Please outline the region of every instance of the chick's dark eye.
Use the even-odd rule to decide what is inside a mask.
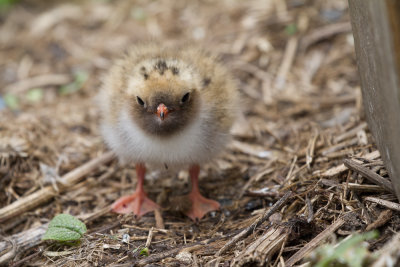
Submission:
[[[188,93],[184,94],[181,100],[182,103],[184,103],[188,101],[190,96],[190,95],[189,91]]]
[[[137,100],[138,104],[140,104],[142,106],[146,105],[145,104],[143,100],[138,96],[137,95]]]

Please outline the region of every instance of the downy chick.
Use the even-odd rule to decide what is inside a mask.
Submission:
[[[102,117],[101,126],[102,133],[107,144],[122,160],[135,163],[138,180],[135,193],[121,198],[111,206],[116,213],[133,213],[139,217],[144,214],[158,208],[158,205],[147,197],[143,187],[146,168],[145,164],[176,167],[188,166],[193,188],[188,196],[192,203],[191,209],[186,213],[192,220],[201,219],[207,212],[219,209],[219,202],[205,198],[200,194],[198,186],[199,166],[213,159],[224,147],[229,139],[229,131],[235,119],[238,100],[238,90],[231,76],[215,57],[195,47],[168,47],[151,43],[134,46],[128,53],[126,57],[115,64],[106,78],[99,96]]]

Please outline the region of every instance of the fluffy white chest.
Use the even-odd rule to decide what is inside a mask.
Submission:
[[[127,112],[122,112],[119,122],[115,125],[105,124],[102,125],[102,132],[107,143],[122,160],[136,162],[141,162],[153,164],[166,164],[174,166],[178,165],[198,163],[203,163],[208,161],[223,148],[228,138],[227,133],[220,133],[216,131],[210,131],[209,127],[205,127],[205,122],[206,118],[198,117],[182,131],[169,137],[160,138],[145,133],[129,116]]]

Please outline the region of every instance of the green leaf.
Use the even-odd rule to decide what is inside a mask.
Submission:
[[[49,228],[52,227],[68,228],[81,234],[82,236],[87,230],[86,225],[74,216],[67,214],[59,214],[53,218],[49,224]]]
[[[366,266],[363,264],[373,257],[371,256],[365,243],[362,243],[366,240],[377,238],[379,234],[375,231],[365,233],[353,235],[351,238],[341,241],[337,246],[331,245],[324,245],[318,248],[311,254],[310,258],[312,266],[318,267],[339,266],[357,267]]]
[[[48,229],[45,234],[42,238],[42,240],[70,241],[79,240],[87,230],[86,225],[82,222],[73,216],[68,214],[59,214],[53,218],[49,224]]]
[[[17,110],[19,107],[19,101],[18,97],[12,94],[9,93],[5,95],[4,96],[3,98],[5,103],[10,109],[14,110]]]
[[[145,257],[149,256],[149,251],[147,247],[146,247],[142,249],[139,254],[142,256],[147,256]]]
[[[27,99],[31,102],[38,102],[43,99],[44,94],[43,89],[39,88],[36,88],[29,90],[26,95]]]
[[[61,228],[56,227],[52,228],[48,228],[48,229],[45,234],[42,238],[42,240],[47,240],[66,241],[70,241],[77,240],[81,238],[81,236],[79,233],[72,230],[65,228]]]

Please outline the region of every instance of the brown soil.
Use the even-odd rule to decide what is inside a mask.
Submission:
[[[380,231],[380,238],[369,242],[370,250],[379,250],[399,229],[398,202],[391,190],[380,183],[374,184],[364,175],[341,165],[344,159],[351,159],[389,182],[387,174],[364,119],[352,37],[346,0],[233,1],[185,0],[172,1],[52,1],[26,1],[17,2],[1,12],[0,22],[0,178],[0,263],[16,266],[142,266],[220,266],[262,264],[271,266],[303,259],[306,253],[299,249],[316,242],[315,237],[321,233],[332,239],[333,234],[340,238],[375,228]],[[101,79],[115,59],[119,58],[133,43],[153,39],[168,43],[195,42],[218,54],[237,78],[243,97],[243,113],[233,131],[233,141],[217,159],[202,168],[200,187],[205,196],[220,201],[222,209],[195,223],[179,212],[180,197],[189,190],[187,170],[171,173],[149,170],[145,186],[151,198],[163,206],[162,214],[147,214],[138,221],[130,215],[120,216],[109,212],[108,206],[120,196],[132,192],[136,181],[133,165],[122,166],[115,160],[99,163],[89,173],[63,184],[65,174],[106,153],[98,126],[98,109],[93,100],[101,83]],[[48,222],[58,213],[68,213],[85,220],[88,231],[79,245],[70,247],[41,241],[34,229]],[[270,216],[261,217],[280,199],[282,204]],[[147,243],[150,256],[146,257],[139,253]],[[34,199],[20,205],[22,200],[33,195]],[[129,234],[129,242],[122,242],[124,234]],[[12,207],[8,217],[3,211],[8,207]],[[247,228],[246,235],[234,237]],[[379,200],[388,200],[389,204],[379,204]],[[27,243],[21,243],[24,238],[33,238]],[[230,241],[231,246],[218,251]],[[282,199],[289,190],[292,196]],[[3,106],[4,99],[12,108]]]

